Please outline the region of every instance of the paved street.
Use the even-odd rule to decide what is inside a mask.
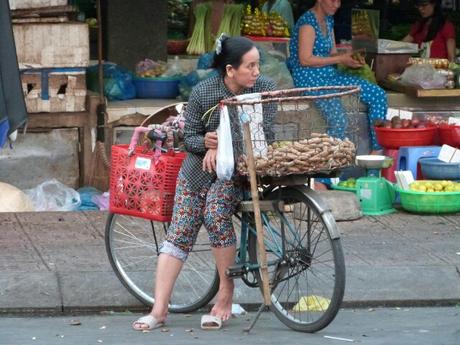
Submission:
[[[123,310],[141,307],[140,303],[131,296],[118,280],[110,267],[104,245],[104,227],[107,214],[103,212],[36,212],[32,213],[0,213],[0,313],[43,311],[50,313],[70,312],[77,310]],[[420,215],[400,212],[380,217],[364,217],[356,221],[339,223],[347,271],[344,303],[350,306],[395,306],[452,305],[460,302],[460,218],[457,214],[436,216]],[[239,304],[260,303],[261,299],[258,289],[249,289],[238,280],[234,301]]]
[[[115,345],[162,344],[190,345],[209,344],[213,345],[243,343],[254,345],[284,344],[295,345],[335,345],[351,343],[370,345],[458,345],[460,337],[460,307],[435,307],[429,308],[348,309],[341,310],[337,317],[329,327],[315,334],[298,333],[287,328],[271,313],[264,313],[249,335],[243,332],[254,313],[232,319],[219,331],[202,331],[199,327],[200,314],[185,315],[181,314],[172,314],[165,328],[143,333],[133,331],[130,327],[131,322],[139,316],[138,314],[124,313],[86,316],[79,315],[56,317],[28,317],[22,318],[5,316],[0,317],[0,345],[84,345],[111,344]],[[70,325],[78,320],[82,325]]]

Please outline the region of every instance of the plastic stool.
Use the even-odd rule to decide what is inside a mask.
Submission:
[[[418,163],[420,158],[431,157],[437,157],[441,149],[441,146],[415,146],[411,147],[407,146],[408,147],[400,147],[399,151],[398,162],[398,170],[411,170],[415,180],[423,178],[420,167]]]
[[[393,164],[389,168],[385,168],[381,170],[381,176],[385,178],[389,181],[395,183],[396,183],[396,178],[394,172],[396,170],[398,170],[398,166],[399,160],[398,162],[399,150],[397,149],[384,149],[383,154],[386,156],[393,158]]]

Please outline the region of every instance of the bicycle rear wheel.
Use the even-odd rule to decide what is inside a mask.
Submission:
[[[316,200],[316,194],[308,190],[294,187],[285,187],[271,192],[265,199],[280,200],[285,203],[281,212],[262,212],[262,219],[264,227],[264,238],[269,266],[269,273],[272,292],[271,299],[271,308],[279,319],[287,326],[297,331],[308,332],[316,332],[327,326],[335,317],[340,307],[343,298],[345,285],[345,268],[343,254],[334,219],[329,211],[321,210],[321,201]],[[249,254],[252,262],[257,262],[257,240],[255,232],[251,230],[249,238]],[[258,285],[262,287],[260,273],[257,270]],[[281,235],[284,230],[285,238],[284,244]]]
[[[106,250],[112,267],[118,278],[131,294],[144,304],[150,306],[154,304],[154,280],[160,246],[164,240],[166,231],[166,224],[155,222],[141,218],[110,213],[107,219],[105,237]],[[183,267],[175,285],[169,307],[170,312],[180,312],[184,313],[193,311],[207,305],[216,294],[219,286],[219,279],[213,256],[210,247],[206,232],[200,232],[193,249]]]

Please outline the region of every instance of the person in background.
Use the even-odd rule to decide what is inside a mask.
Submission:
[[[456,46],[455,28],[453,24],[445,18],[442,12],[440,0],[416,0],[415,4],[422,19],[413,24],[408,35],[402,39],[406,42],[417,43],[422,51],[421,56],[425,58],[445,58],[452,62],[455,58]]]
[[[352,68],[358,68],[363,66],[363,61],[355,58],[351,52],[338,54],[336,49],[334,33],[334,25],[333,16],[341,4],[341,0],[316,0],[315,5],[301,16],[294,27],[290,43],[290,56],[287,63],[290,70],[296,87],[314,87],[325,86],[356,85],[361,88],[360,100],[367,105],[370,134],[371,155],[380,153],[381,148],[377,142],[373,122],[378,119],[384,120],[387,112],[387,100],[385,91],[376,85],[362,79],[339,72],[336,68],[337,63]],[[346,120],[343,115],[341,102],[318,102],[318,106],[321,112],[326,119],[330,128],[327,132],[334,137],[343,134],[343,129],[346,125]]]
[[[287,25],[290,33],[294,26],[294,20],[292,8],[289,0],[267,0],[264,4],[262,8],[262,12],[269,14],[274,12],[280,15],[285,21]]]
[[[236,235],[233,226],[232,217],[242,197],[242,187],[235,173],[230,180],[222,180],[216,177],[216,158],[219,141],[216,130],[219,125],[219,107],[215,107],[221,100],[241,94],[271,91],[275,89],[275,83],[259,74],[259,52],[252,41],[243,37],[227,37],[222,35],[217,42],[214,57],[214,67],[218,70],[219,74],[202,81],[192,90],[185,113],[184,143],[188,153],[178,175],[172,220],[165,240],[161,247],[156,271],[154,297],[155,301],[151,313],[136,320],[131,327],[139,331],[157,328],[165,324],[168,311],[168,305],[175,282],[190,251],[202,225],[206,228],[216,262],[220,280],[220,284],[216,302],[209,315],[203,315],[202,328],[220,328],[223,321],[230,319],[234,285],[233,280],[228,278],[225,273],[227,268],[235,263],[236,243]],[[268,126],[276,112],[263,114]],[[214,108],[208,119],[202,116]],[[233,138],[238,133],[232,133]]]

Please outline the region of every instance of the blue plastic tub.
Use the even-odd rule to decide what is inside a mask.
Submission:
[[[421,168],[422,174],[425,179],[443,180],[456,180],[460,179],[460,163],[447,163],[442,161],[437,158],[423,158],[419,160]]]
[[[136,90],[136,94],[137,98],[176,98],[179,94],[179,78],[143,78],[137,77],[133,79]]]
[[[9,123],[7,118],[0,120],[0,149],[5,145],[9,128]]]

